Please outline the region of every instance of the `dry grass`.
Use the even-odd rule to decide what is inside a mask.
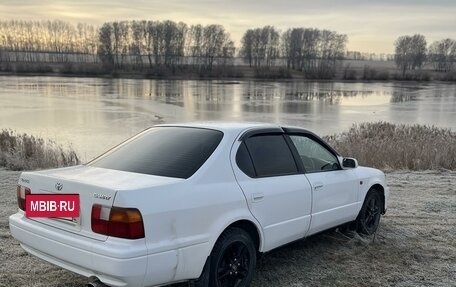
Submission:
[[[75,165],[79,163],[79,159],[76,153],[73,149],[66,149],[52,141],[25,134],[18,134],[10,130],[2,130],[0,133],[0,167],[4,167],[13,170],[32,170],[36,169],[57,167]]]
[[[341,134],[329,136],[325,138],[336,150],[343,155],[356,158],[361,165],[371,166],[382,169],[397,169],[418,170],[443,169],[456,170],[456,134],[448,129],[437,128],[432,126],[414,125],[397,125],[384,122],[379,122],[375,123],[365,123],[352,126],[348,131]]]
[[[322,286],[341,287],[349,286],[364,287],[396,286],[411,287],[431,286],[448,287],[455,286],[456,274],[456,172],[446,171],[441,172],[428,171],[424,172],[391,172],[386,174],[391,191],[388,213],[382,218],[379,230],[375,237],[363,238],[357,236],[350,238],[336,231],[328,231],[272,251],[263,255],[258,261],[253,287],[318,287]],[[15,191],[19,172],[0,171],[0,287],[83,287],[87,282],[86,278],[52,265],[26,253],[10,235],[8,225],[8,216],[17,210]]]

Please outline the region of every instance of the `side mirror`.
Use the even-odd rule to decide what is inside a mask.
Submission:
[[[356,159],[352,158],[343,158],[342,160],[342,164],[343,168],[354,168],[358,167],[358,163]]]

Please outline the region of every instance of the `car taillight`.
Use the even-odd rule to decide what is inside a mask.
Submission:
[[[110,236],[129,239],[135,239],[144,238],[144,228],[141,214],[138,209],[132,208],[110,207],[105,207],[97,204],[92,206],[91,217],[91,226],[93,232]]]
[[[17,196],[18,206],[21,210],[26,211],[26,207],[25,196],[31,194],[31,192],[30,188],[19,185],[17,187]]]

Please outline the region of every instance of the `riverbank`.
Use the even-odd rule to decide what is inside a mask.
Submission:
[[[421,70],[408,71],[404,76],[397,68],[394,61],[342,60],[333,74],[317,75],[310,75],[300,71],[289,69],[283,66],[269,67],[251,67],[244,65],[215,66],[209,70],[197,66],[185,65],[172,67],[158,66],[151,68],[145,67],[141,68],[127,67],[120,69],[111,69],[104,67],[99,63],[60,63],[12,62],[0,63],[0,75],[27,76],[89,77],[108,78],[145,79],[190,80],[221,80],[225,81],[236,80],[278,80],[339,81],[358,82],[381,81],[409,81],[428,82],[433,81],[456,82],[456,72],[445,73],[434,71],[430,64],[425,65]]]
[[[391,190],[390,202],[387,213],[382,219],[379,230],[375,237],[367,238],[355,237],[351,239],[336,231],[328,231],[269,252],[259,259],[253,287],[266,287],[285,286],[289,287],[320,286],[408,286],[431,286],[452,287],[456,279],[456,191],[456,171],[425,171],[421,172],[393,171],[387,173],[387,180]],[[17,211],[15,188],[20,172],[0,170],[0,262],[0,286],[17,287],[65,286],[70,287],[85,286],[88,279],[47,263],[26,253],[10,235],[7,217]]]

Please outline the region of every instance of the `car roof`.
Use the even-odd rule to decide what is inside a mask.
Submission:
[[[309,133],[315,135],[314,133],[304,128],[295,126],[291,126],[268,123],[254,122],[235,122],[215,121],[210,122],[194,122],[184,123],[164,124],[156,125],[156,127],[183,127],[204,128],[209,129],[218,130],[222,132],[230,137],[236,137],[243,133],[252,130],[262,129],[260,130],[269,129],[274,130],[281,129],[291,131],[296,131]]]
[[[250,129],[257,128],[282,128],[282,126],[275,124],[262,123],[248,122],[220,122],[214,121],[216,122],[199,122],[183,123],[167,124],[155,125],[158,127],[190,127],[212,129],[221,131],[227,134],[235,134],[237,135],[242,132]]]
[[[231,122],[216,121],[212,122],[194,122],[186,123],[166,124],[156,125],[156,127],[183,127],[204,128],[209,129],[218,130],[222,132],[230,138],[237,138],[243,132],[243,136],[250,133],[249,131],[253,131],[255,134],[255,130],[261,129],[262,130],[266,130],[271,129],[274,133],[278,129],[282,130],[288,133],[303,132],[311,135],[315,137],[325,146],[332,151],[335,155],[339,156],[339,153],[324,141],[316,134],[304,128],[295,126],[289,126],[274,124],[267,123],[249,122]]]

